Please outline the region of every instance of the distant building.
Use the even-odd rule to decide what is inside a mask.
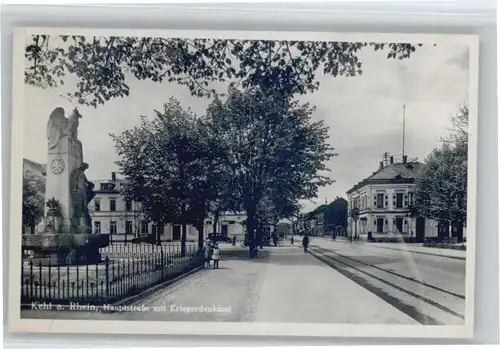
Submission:
[[[45,164],[41,164],[31,160],[23,158],[23,174],[30,172],[44,176],[46,175],[46,166]]]
[[[325,234],[330,235],[334,234],[337,236],[343,236],[347,235],[348,213],[348,201],[343,198],[338,197],[329,204],[324,217],[325,229]]]
[[[415,201],[415,179],[423,169],[424,164],[416,161],[407,162],[407,156],[403,156],[401,162],[395,162],[394,157],[390,157],[388,163],[380,162],[378,170],[352,187],[347,192],[349,202],[348,223],[348,229],[351,234],[365,235],[370,231],[374,237],[395,235],[414,236],[418,242],[423,241],[425,237],[434,237],[442,234],[444,227],[433,220],[412,216],[411,208]],[[354,217],[352,213],[355,208],[359,216]]]
[[[290,234],[292,229],[291,226],[291,224],[284,222],[280,222],[282,223],[277,223],[275,227],[275,232],[280,236],[282,236]]]
[[[335,200],[328,204],[324,204],[309,212],[303,215],[301,228],[313,235],[319,236],[335,234],[337,236],[342,236],[346,235],[348,206],[347,199],[337,197]]]

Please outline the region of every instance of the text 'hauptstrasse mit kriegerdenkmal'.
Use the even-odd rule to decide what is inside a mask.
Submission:
[[[99,306],[88,304],[75,302],[71,302],[67,305],[55,304],[48,302],[31,302],[31,310],[40,310],[79,311],[98,312],[102,311],[107,312],[165,312],[188,313],[231,313],[231,306],[207,305],[188,306],[180,304],[160,305],[156,306],[138,305],[118,305],[106,304]]]

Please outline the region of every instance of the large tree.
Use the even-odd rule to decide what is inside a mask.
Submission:
[[[362,74],[362,63],[358,57],[359,52],[367,47],[383,51],[388,59],[407,59],[422,44],[393,43],[246,40],[164,38],[157,37],[143,38],[133,37],[63,36],[34,35],[28,41],[25,48],[26,63],[25,83],[44,88],[56,87],[64,83],[64,76],[69,74],[76,77],[76,84],[67,96],[81,104],[96,106],[114,98],[128,96],[130,92],[129,78],[156,82],[169,81],[188,87],[193,96],[211,96],[216,92],[211,82],[239,81],[242,88],[264,86],[291,94],[305,94],[315,90],[320,86],[315,75],[319,72],[333,77],[342,76],[354,76]]]
[[[463,229],[466,222],[467,212],[467,144],[461,143],[454,144],[445,143],[440,149],[434,149],[426,160],[424,170],[417,179],[417,185],[416,198],[417,196],[416,208],[421,216],[442,222],[446,222],[452,225],[459,241],[463,240]]]
[[[45,202],[45,181],[43,176],[26,170],[23,177],[23,205],[22,209],[23,225],[30,227],[30,232],[33,233],[36,225],[42,218],[44,214]]]
[[[234,179],[233,193],[247,214],[246,222],[250,251],[254,251],[260,239],[256,226],[262,215],[262,206],[267,201],[276,207],[271,213],[275,215],[281,214],[285,206],[285,198],[292,202],[315,197],[319,188],[332,182],[327,173],[326,162],[334,156],[333,148],[328,144],[328,129],[323,122],[313,122],[310,117],[314,110],[309,104],[302,105],[280,91],[270,89],[254,88],[243,91],[230,87],[227,99],[223,102],[217,99],[210,105],[207,114],[213,136],[224,150],[225,158],[225,167]]]
[[[452,126],[449,131],[450,131],[448,137],[444,139],[445,142],[458,143],[468,144],[468,134],[469,116],[469,112],[468,105],[464,105],[459,107],[457,113],[452,115],[450,119]]]
[[[124,192],[126,198],[140,202],[148,219],[159,224],[173,223],[182,225],[181,251],[184,255],[187,236],[187,225],[194,225],[199,231],[199,247],[203,247],[203,224],[209,208],[209,203],[215,198],[214,179],[210,174],[210,163],[217,153],[215,145],[206,139],[207,132],[200,120],[188,110],[184,110],[178,101],[171,99],[164,107],[162,112],[156,112],[156,118],[150,121],[143,116],[141,126],[125,131],[120,136],[112,135],[118,154],[122,159],[118,162],[120,170],[127,180]]]

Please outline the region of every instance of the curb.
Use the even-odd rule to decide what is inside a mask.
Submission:
[[[118,308],[139,299],[147,296],[157,291],[162,288],[179,282],[200,271],[204,269],[204,266],[200,266],[173,279],[165,281],[147,289],[135,295],[130,296],[119,301],[107,305],[113,308]],[[86,305],[86,304],[80,306],[85,307],[93,307],[87,310],[90,311],[98,311],[104,313],[110,313],[121,312],[118,310],[103,310],[104,305]],[[45,304],[49,304],[50,308],[46,310],[54,310],[55,307],[60,311],[70,311],[70,304],[53,304],[45,302]],[[32,310],[32,304],[21,304],[21,310]],[[43,304],[43,302],[36,302],[40,304]]]
[[[412,253],[435,256],[440,257],[453,259],[462,260],[466,260],[466,257],[459,256],[455,256],[445,255],[435,253],[418,251],[401,249],[384,246],[377,246],[374,244],[369,246],[374,246],[378,248],[393,250],[403,251],[407,251],[411,253]]]
[[[362,242],[370,246],[372,246],[378,248],[393,250],[403,251],[407,251],[411,253],[413,253],[427,255],[446,258],[461,260],[466,260],[466,255],[465,257],[459,256],[453,256],[440,254],[429,252],[417,251],[413,250],[409,250],[398,248],[389,247],[385,246],[380,246],[376,244],[378,243],[371,243],[364,241]],[[349,243],[349,241],[337,240],[333,240],[337,242],[348,243]]]

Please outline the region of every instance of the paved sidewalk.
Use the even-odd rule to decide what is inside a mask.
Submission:
[[[351,242],[354,244],[365,244],[371,247],[404,251],[415,253],[420,253],[430,255],[453,258],[460,259],[466,259],[466,251],[462,250],[444,249],[420,246],[422,245],[418,244],[392,243],[372,243],[361,240],[357,242]],[[337,243],[351,243],[346,238],[338,238],[334,241],[329,237],[311,237],[310,242],[312,244],[319,244],[323,247],[331,246]],[[294,237],[296,243],[300,245],[302,238],[300,237]]]
[[[127,305],[131,307],[141,307],[149,310],[145,312],[131,311],[124,311],[111,313],[105,312],[74,312],[66,311],[62,312],[22,311],[27,318],[88,319],[97,320],[157,321],[185,321],[246,322],[251,321],[262,285],[265,271],[268,266],[269,251],[260,250],[260,258],[248,260],[248,251],[240,247],[221,244],[221,254],[220,269],[212,269],[200,271],[186,278],[175,284],[156,291]]]

